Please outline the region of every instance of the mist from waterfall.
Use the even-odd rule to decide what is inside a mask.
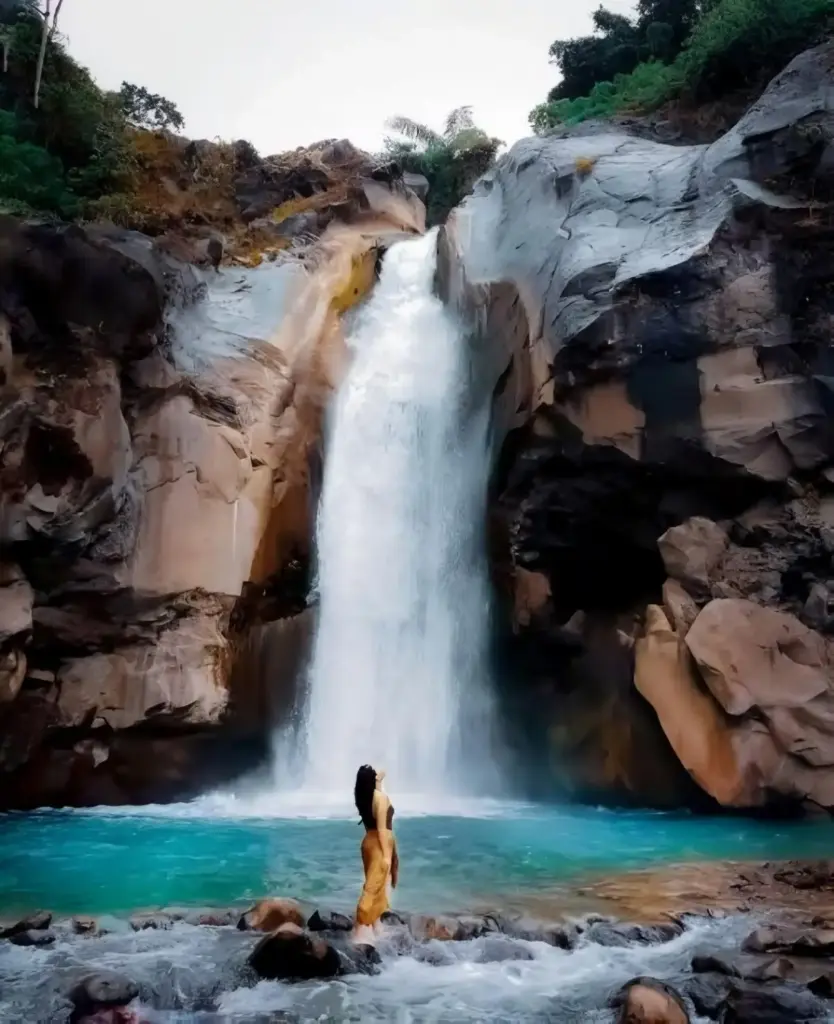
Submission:
[[[317,522],[318,626],[294,745],[286,730],[276,739],[276,786],[301,790],[312,803],[348,793],[358,766],[367,762],[388,770],[392,790],[403,800],[496,793],[498,776],[487,640],[489,605],[484,526],[488,467],[488,402],[473,403],[472,356],[454,319],[433,294],[437,235],[433,232],[419,240],[396,243],[386,254],[379,283],[350,331],[351,365],[335,398],[328,426],[324,479]]]

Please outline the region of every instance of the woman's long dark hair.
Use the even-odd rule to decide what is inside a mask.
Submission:
[[[357,772],[354,793],[356,807],[362,822],[368,830],[376,828],[376,824],[373,812],[373,798],[376,785],[376,771],[371,765],[362,765]]]

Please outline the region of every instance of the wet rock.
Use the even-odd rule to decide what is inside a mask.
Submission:
[[[186,924],[197,926],[218,927],[226,927],[235,925],[239,919],[239,911],[232,909],[227,910],[219,909],[190,912],[184,915],[183,920]]]
[[[0,939],[6,939],[20,933],[30,931],[45,930],[49,928],[52,922],[52,915],[44,910],[33,914],[26,918],[22,919],[16,923],[0,930]]]
[[[721,1024],[798,1024],[828,1017],[825,1003],[801,988],[784,985],[779,987],[771,986],[764,987],[746,986],[735,988],[728,996]]]
[[[306,922],[301,906],[297,901],[286,898],[272,898],[259,901],[241,916],[237,924],[238,930],[251,930],[271,933],[285,924],[292,924],[303,930]]]
[[[823,860],[806,863],[797,863],[791,862],[774,872],[774,879],[801,890],[816,890],[830,887],[834,887],[834,861]],[[816,921],[811,923],[816,925]]]
[[[720,560],[728,544],[728,537],[725,531],[715,523],[703,517],[693,517],[679,526],[671,528],[659,538],[658,545],[666,570],[671,578],[694,590],[696,595],[707,593],[711,574]]]
[[[99,930],[98,923],[95,918],[82,916],[78,916],[71,919],[71,928],[75,935],[91,935],[98,934]]]
[[[380,919],[383,924],[391,927],[409,927],[411,919],[410,915],[405,915],[398,912],[389,910],[382,914]]]
[[[114,972],[100,971],[83,978],[69,992],[68,997],[74,1007],[72,1022],[81,1021],[94,1015],[127,1006],[139,995],[139,988],[132,980]]]
[[[379,973],[379,966],[383,961],[378,951],[373,945],[347,942],[332,945],[340,959],[340,974],[347,974],[357,973],[371,975]]]
[[[599,945],[615,947],[623,947],[636,944],[643,945],[659,944],[671,941],[681,935],[684,928],[679,924],[670,922],[665,924],[643,926],[634,924],[617,924],[601,923],[593,925],[585,932],[585,937],[588,941]]]
[[[793,957],[822,958],[834,956],[834,929],[823,928],[815,929],[798,929],[780,926],[768,926],[757,929],[746,937],[742,945],[742,951],[756,953],[785,953]]]
[[[717,1019],[726,1001],[732,986],[731,978],[721,973],[705,973],[686,979],[681,986],[683,994],[690,999],[697,1014],[713,1019]]]
[[[697,955],[693,957],[691,964],[691,970],[697,974],[705,974],[714,973],[732,977],[739,977],[740,973],[734,965],[718,957],[710,955]]]
[[[466,941],[478,938],[488,934],[500,931],[497,920],[489,916],[465,916],[457,919],[452,938],[456,941]]]
[[[675,989],[665,983],[649,977],[641,977],[631,981],[614,997],[612,1004],[619,1012],[617,1019],[618,1024],[690,1024],[690,1018],[683,999]]]
[[[413,935],[419,941],[435,940],[440,941],[454,941],[458,928],[458,921],[452,917],[436,916],[416,916],[411,919],[410,926]]]
[[[820,998],[826,999],[830,999],[834,998],[834,971],[828,971],[814,977],[808,981],[807,987],[812,994]]]
[[[334,912],[326,912],[323,916],[317,909],[311,916],[307,922],[307,929],[314,932],[329,932],[350,931],[353,927],[353,922],[351,918],[345,915]],[[396,916],[388,914],[387,916]],[[383,915],[384,919],[387,915]]]
[[[9,937],[8,941],[17,946],[32,947],[46,946],[54,943],[56,938],[55,934],[50,930],[29,930],[15,933]]]
[[[749,980],[760,981],[780,981],[792,978],[796,971],[796,965],[787,958],[782,957],[772,959],[754,968],[747,976]]]
[[[336,949],[322,939],[314,937],[295,924],[285,923],[259,941],[249,958],[248,963],[259,977],[269,980],[305,980],[335,977],[342,972],[343,963]]]
[[[544,925],[520,922],[501,921],[500,931],[508,936],[528,941],[543,942],[553,947],[568,950],[574,947],[580,932],[576,927],[569,925]]]
[[[155,912],[134,915],[130,917],[129,922],[131,928],[135,931],[139,931],[151,929],[158,930],[168,930],[172,928],[175,922],[175,918],[171,914],[164,912]]]

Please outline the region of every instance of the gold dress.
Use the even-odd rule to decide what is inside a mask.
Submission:
[[[368,829],[362,841],[361,850],[365,879],[363,889],[357,906],[356,917],[356,925],[372,926],[389,909],[388,890],[389,876],[396,886],[398,874],[398,857],[396,843],[392,835],[392,860],[390,874],[385,861],[385,857],[378,829]],[[387,816],[387,830],[391,830],[394,811],[393,807],[389,806]]]

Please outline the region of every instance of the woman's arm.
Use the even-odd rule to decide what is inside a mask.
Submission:
[[[387,797],[382,794],[375,794],[373,807],[378,834],[386,865],[390,872],[392,865],[394,848],[393,833],[387,828],[387,815],[390,802]]]

